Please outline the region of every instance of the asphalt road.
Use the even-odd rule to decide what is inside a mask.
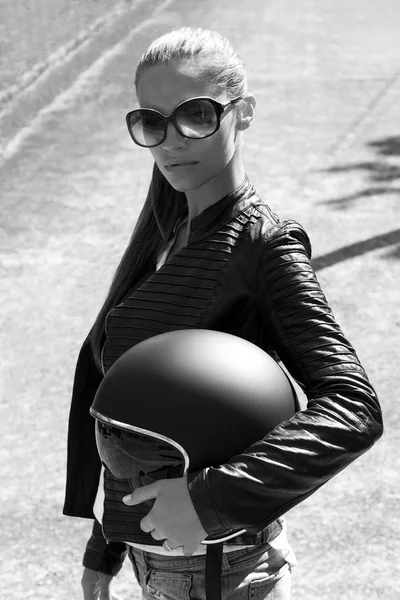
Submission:
[[[381,398],[387,431],[378,446],[288,515],[289,526],[299,562],[294,578],[294,599],[397,599],[400,581],[395,562],[400,550],[397,510],[399,459],[392,454],[400,439],[395,426],[400,412],[394,401],[399,389],[398,361],[400,248],[399,203],[400,158],[398,28],[400,7],[394,0],[333,2],[327,0],[214,1],[157,2],[160,9],[143,22],[132,22],[132,33],[112,47],[98,47],[98,59],[14,138],[0,172],[2,209],[0,234],[1,312],[0,342],[2,346],[0,424],[2,443],[0,461],[4,484],[0,492],[3,555],[2,598],[79,599],[80,556],[91,524],[61,516],[65,471],[65,438],[74,365],[80,344],[93,321],[144,200],[150,178],[151,154],[133,145],[125,128],[124,114],[135,105],[132,76],[140,54],[155,37],[178,26],[191,25],[217,29],[231,40],[247,64],[250,88],[258,100],[256,118],[245,139],[245,161],[248,173],[259,193],[279,215],[299,220],[310,234],[318,276],[340,324],[354,344]],[[121,576],[118,590],[126,598],[130,584],[135,598],[138,590],[128,582],[128,566]]]

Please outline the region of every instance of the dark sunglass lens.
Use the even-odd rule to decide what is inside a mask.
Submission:
[[[141,145],[150,147],[159,144],[164,136],[165,126],[165,119],[160,115],[152,111],[142,110],[136,110],[130,116],[128,122],[129,129],[134,141]]]
[[[177,125],[181,133],[185,136],[191,138],[200,138],[209,136],[217,130],[218,118],[214,106],[209,100],[203,99],[195,99],[182,104],[177,111],[176,116]]]

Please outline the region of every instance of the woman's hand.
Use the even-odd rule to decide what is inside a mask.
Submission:
[[[187,484],[187,476],[179,478],[159,480],[149,485],[137,489],[131,494],[123,498],[124,503],[128,505],[136,505],[150,499],[155,499],[154,506],[150,511],[141,521],[140,525],[142,530],[146,532],[151,532],[152,537],[157,540],[167,540],[171,549],[182,547],[184,555],[190,556],[208,535],[202,526],[191,500]]]
[[[123,600],[120,596],[111,591],[111,582],[113,578],[111,575],[105,574],[88,568],[84,568],[83,575],[81,581],[84,596],[84,600]]]

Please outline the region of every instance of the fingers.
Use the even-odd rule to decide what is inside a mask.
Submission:
[[[162,546],[163,546],[164,550],[168,551],[169,552],[178,549],[182,549],[182,546],[177,543],[175,543],[168,539],[164,539]]]
[[[84,600],[92,600],[97,599],[100,590],[99,573],[96,571],[86,568],[84,569],[81,581],[82,588]]]
[[[84,600],[112,600],[111,589],[111,582],[113,577],[111,575],[105,574],[85,567],[81,581]]]
[[[140,526],[143,532],[150,533],[150,534],[153,538],[154,539],[158,541],[165,539],[165,534],[155,528],[154,525],[151,520],[151,512],[143,518],[140,523]]]
[[[100,589],[99,600],[112,600],[111,584],[112,580],[112,576],[102,573],[99,572],[99,577]]]
[[[168,540],[166,539],[165,539],[162,545],[164,550],[169,551],[167,552],[171,552],[173,549],[169,544]]]
[[[191,556],[199,546],[188,545],[184,545],[186,546],[182,547],[182,551],[185,556]]]
[[[151,510],[149,514],[148,514],[141,520],[140,525],[142,531],[149,533],[153,531],[155,528],[151,521],[151,517],[150,516]]]
[[[165,535],[162,534],[157,532],[158,531],[154,529],[154,530],[150,532],[151,536],[156,540],[163,540],[165,539]]]
[[[127,505],[136,505],[148,500],[157,498],[160,492],[161,483],[162,479],[151,484],[141,487],[137,489],[131,494],[122,498],[123,502]]]

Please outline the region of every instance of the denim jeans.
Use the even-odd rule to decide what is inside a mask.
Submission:
[[[290,547],[286,549],[276,548],[267,543],[249,548],[224,553],[222,563],[221,596],[222,600],[289,600],[291,596],[291,569],[297,563],[294,554]],[[171,557],[145,552],[136,548],[128,547],[128,555],[132,563],[134,572],[142,591],[143,600],[206,600],[205,585],[205,555],[186,557]]]

